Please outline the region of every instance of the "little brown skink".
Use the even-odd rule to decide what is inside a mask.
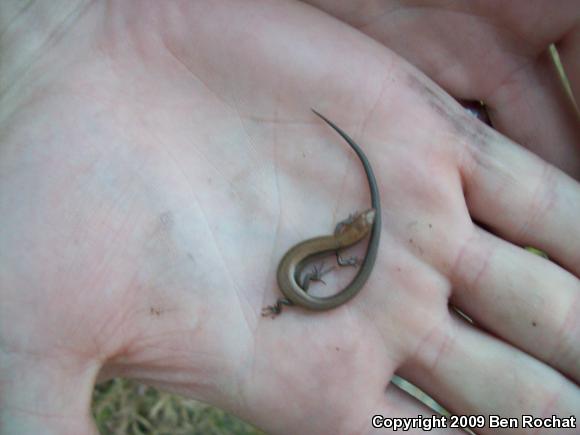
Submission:
[[[278,286],[286,298],[279,299],[275,305],[264,308],[262,315],[275,315],[280,313],[283,305],[298,305],[307,309],[320,311],[334,308],[345,303],[357,294],[366,282],[374,266],[378,249],[381,227],[381,214],[379,193],[375,177],[369,162],[366,156],[361,149],[348,135],[328,119],[313,109],[314,113],[322,119],[340,135],[356,153],[361,161],[369,183],[372,209],[357,214],[338,224],[333,235],[313,238],[302,242],[291,248],[284,256],[278,266],[277,275]],[[308,294],[305,289],[298,284],[299,274],[304,263],[313,257],[326,253],[334,252],[352,245],[363,239],[370,232],[371,233],[366,255],[357,274],[348,286],[335,295],[327,297],[318,297]]]

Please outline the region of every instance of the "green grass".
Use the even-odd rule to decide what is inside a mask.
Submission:
[[[161,392],[151,387],[147,387],[132,381],[120,379],[113,379],[94,388],[92,409],[95,420],[101,434],[106,435],[120,434],[127,435],[203,435],[256,435],[264,433],[219,409],[193,400],[170,394]]]

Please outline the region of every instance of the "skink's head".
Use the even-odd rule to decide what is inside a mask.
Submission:
[[[372,229],[374,222],[376,213],[375,209],[372,208],[362,212],[358,212],[351,216],[346,220],[341,222],[336,226],[334,235],[341,240],[341,244],[345,246],[355,243],[365,237]]]

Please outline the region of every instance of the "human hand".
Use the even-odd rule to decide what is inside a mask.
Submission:
[[[371,415],[415,416],[429,411],[387,383],[395,371],[417,384],[456,414],[569,415],[577,411],[578,393],[578,226],[579,184],[463,113],[459,106],[407,63],[354,30],[303,4],[248,1],[242,9],[226,1],[172,4],[142,3],[139,9],[127,2],[107,8],[98,3],[67,16],[66,36],[42,48],[43,55],[10,63],[20,67],[1,72],[5,82],[0,144],[0,265],[0,376],[3,430],[88,433],[90,393],[95,377],[129,376],[221,406],[274,433],[369,433]],[[260,310],[279,296],[275,283],[277,260],[295,242],[328,232],[351,212],[368,207],[367,185],[358,161],[336,135],[310,113],[314,106],[351,135],[366,151],[379,181],[383,205],[382,245],[372,278],[356,298],[334,311],[313,314],[294,307],[274,320],[260,317]],[[465,323],[446,308],[449,299],[488,332]],[[519,249],[518,244],[543,248],[560,266]],[[35,40],[17,40],[7,54],[27,56],[21,45]],[[39,18],[25,13],[19,22],[29,31]],[[328,288],[345,284],[346,276],[330,277]],[[472,218],[492,229],[496,236],[472,223]]]
[[[438,0],[364,1],[308,0],[313,4],[372,37],[414,64],[456,98],[484,101],[496,129],[576,178],[580,175],[578,113],[565,91],[548,48],[551,43],[557,45],[573,91],[577,98],[580,92],[580,10],[576,0],[540,1],[532,3],[525,0],[508,1],[494,0],[479,1],[463,0],[442,1]]]

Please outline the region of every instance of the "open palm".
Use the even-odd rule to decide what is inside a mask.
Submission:
[[[459,105],[405,60],[348,25],[300,2],[224,2],[171,3],[95,5],[73,10],[56,27],[66,36],[54,39],[21,67],[5,72],[9,86],[0,118],[0,265],[0,382],[5,403],[0,419],[5,428],[33,431],[53,425],[55,434],[87,432],[90,392],[95,378],[126,375],[221,406],[274,433],[371,433],[371,415],[410,416],[429,412],[388,383],[394,372],[409,378],[457,414],[573,415],[579,402],[579,237],[580,188],[576,181],[464,113]],[[294,307],[275,319],[260,317],[261,309],[279,297],[275,282],[276,263],[291,245],[309,237],[330,233],[337,222],[369,205],[368,187],[359,161],[342,140],[310,112],[312,106],[334,121],[364,148],[378,179],[383,207],[382,240],[377,263],[368,283],[355,299],[331,312],[313,313]],[[328,290],[348,283],[348,270],[328,276]],[[532,245],[547,251],[554,263],[524,251],[520,245]],[[449,299],[479,325],[475,328],[448,309]],[[565,134],[578,136],[578,123]]]

